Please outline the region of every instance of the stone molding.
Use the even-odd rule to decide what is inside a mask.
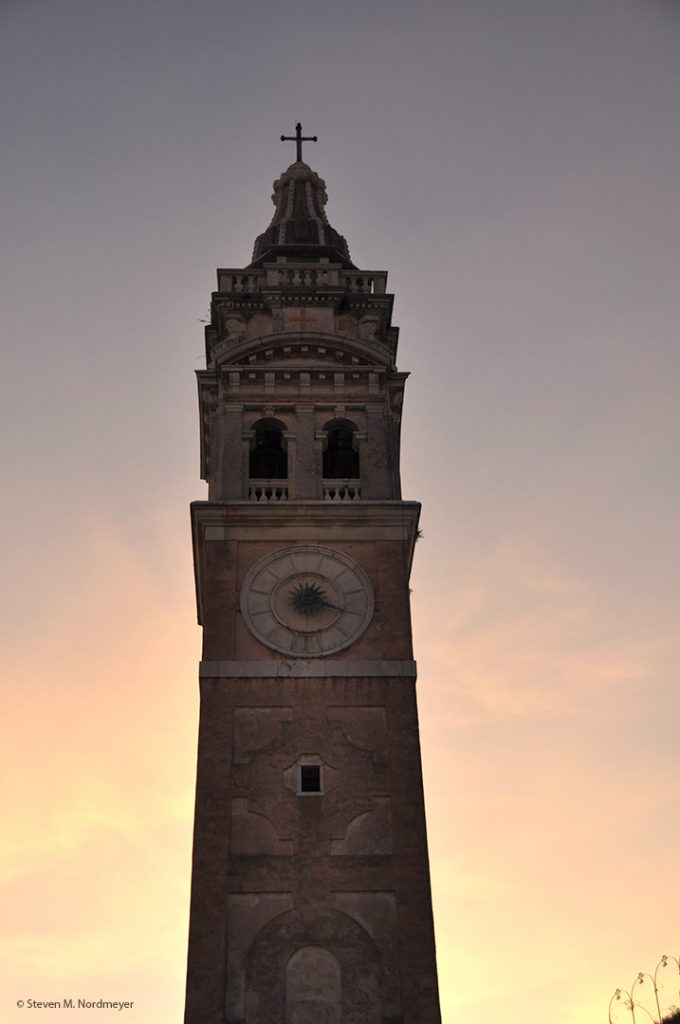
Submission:
[[[248,356],[278,345],[290,344],[292,339],[309,339],[318,344],[325,344],[329,347],[345,352],[350,356],[355,355],[366,360],[367,364],[381,363],[388,367],[394,369],[395,350],[376,339],[370,342],[337,332],[324,331],[310,328],[306,330],[286,331],[277,331],[270,334],[242,338],[237,342],[229,343],[228,353],[224,352],[227,358],[218,360],[218,366],[225,365],[226,369],[238,364],[247,364]],[[201,373],[211,373],[209,368],[208,370]],[[216,366],[211,370],[214,375]]]
[[[421,503],[410,501],[380,499],[340,502],[312,499],[267,503],[238,499],[218,501],[201,501],[191,503],[191,512],[198,619],[203,624],[203,605],[204,549],[206,544],[253,539],[254,533],[261,537],[276,536],[282,547],[303,542],[334,546],[339,538],[346,539],[349,532],[369,542],[380,539],[398,541],[406,546],[405,556],[409,575],[413,555]]]
[[[316,499],[298,499],[287,502],[285,506],[263,505],[244,499],[191,502],[191,515],[195,529],[211,527],[231,531],[234,527],[270,525],[279,529],[286,526],[299,527],[303,513],[305,526],[316,525],[326,527],[355,526],[361,523],[363,527],[374,525],[381,528],[395,526],[401,535],[408,537],[415,533],[421,506],[419,502],[397,499],[377,499],[363,500],[349,508],[339,508],[324,500]],[[226,538],[227,532],[213,535],[212,539]],[[333,533],[328,533],[329,542]]]
[[[415,680],[417,673],[416,661],[410,660],[345,660],[319,658],[315,659],[219,661],[201,661],[199,667],[199,678],[317,678],[340,677],[387,677],[411,679]]]

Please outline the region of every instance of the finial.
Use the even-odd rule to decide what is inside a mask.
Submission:
[[[302,141],[318,141],[317,136],[305,137],[302,134],[302,127],[300,121],[295,125],[297,135],[289,137],[283,135],[280,137],[282,141],[296,141],[296,162],[302,162]]]

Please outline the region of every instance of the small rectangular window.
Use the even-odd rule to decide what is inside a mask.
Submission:
[[[321,792],[321,765],[300,765],[300,792],[304,793]]]

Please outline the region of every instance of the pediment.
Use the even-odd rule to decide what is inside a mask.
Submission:
[[[388,368],[393,365],[393,359],[388,347],[374,341],[370,344],[358,339],[335,334],[309,333],[297,336],[273,334],[236,341],[230,340],[219,342],[212,347],[211,356],[217,366],[256,364],[266,363],[273,368],[294,366],[310,368],[331,365],[344,366],[384,366]]]

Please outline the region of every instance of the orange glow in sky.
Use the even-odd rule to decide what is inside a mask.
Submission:
[[[63,1010],[19,1008],[18,1001],[75,998],[134,1001],[118,1018],[128,1024],[165,1024],[182,1020],[198,709],[199,630],[196,624],[188,504],[207,495],[200,480],[194,371],[203,365],[202,330],[218,266],[246,266],[254,238],[269,223],[271,183],[291,159],[277,139],[299,120],[319,141],[307,158],[328,183],[330,221],[347,239],[357,266],[388,270],[400,338],[398,369],[413,372],[406,389],[402,451],[404,497],[424,502],[412,583],[421,734],[443,1024],[605,1024],[611,993],[680,948],[678,771],[680,568],[678,476],[680,267],[678,10],[662,0],[535,3],[374,0],[368,3],[233,6],[220,1],[26,0],[0,9],[0,92],[3,96],[3,399],[2,788],[0,1021],[64,1022]],[[78,1024],[110,1020],[114,1011],[83,1009]],[[662,992],[666,1006],[680,1003],[677,976]]]

